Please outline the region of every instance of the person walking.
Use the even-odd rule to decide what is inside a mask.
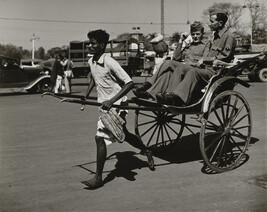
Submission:
[[[97,94],[97,101],[102,104],[99,110],[99,119],[97,123],[97,130],[95,139],[97,150],[97,156],[96,175],[91,179],[80,182],[91,189],[103,186],[103,182],[102,175],[107,153],[107,145],[108,145],[117,141],[120,142],[126,141],[132,145],[140,149],[147,156],[149,169],[154,169],[154,162],[151,150],[145,146],[139,138],[128,132],[126,125],[126,121],[125,117],[127,114],[127,110],[112,108],[112,105],[119,105],[126,104],[127,97],[126,94],[133,88],[133,84],[132,80],[122,67],[110,56],[104,53],[109,39],[109,35],[106,31],[99,29],[100,30],[89,31],[87,35],[89,39],[89,53],[93,55],[88,62],[91,71],[88,76],[89,82],[85,95],[85,99],[88,98],[94,86],[96,86]]]

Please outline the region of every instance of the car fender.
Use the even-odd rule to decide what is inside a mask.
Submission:
[[[49,75],[41,75],[41,76],[29,83],[30,84],[25,87],[24,86],[24,90],[27,90],[25,91],[29,90],[35,86],[40,82],[47,79],[51,79],[51,76]]]
[[[220,92],[224,91],[225,90],[233,89],[237,84],[240,84],[244,86],[245,87],[250,87],[250,84],[238,78],[231,76],[226,76],[228,77],[224,77],[214,82],[211,86],[207,92],[203,101],[202,107],[202,111],[204,114],[208,112],[209,108],[210,105],[213,98],[214,97],[217,90]]]

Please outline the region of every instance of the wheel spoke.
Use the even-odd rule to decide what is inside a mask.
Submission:
[[[157,123],[156,123],[152,125],[149,129],[142,133],[144,134],[141,134],[141,138],[142,137],[146,134],[151,130],[152,130],[152,127],[153,129],[156,125],[157,127]]]
[[[147,147],[149,145],[151,141],[154,136],[155,133],[158,128],[158,125],[157,125],[154,130],[149,139],[147,143]]]
[[[235,129],[232,129],[239,135],[235,135],[235,136],[240,138],[241,139],[246,140],[247,138],[248,137],[242,134],[242,133]]]
[[[185,128],[193,134],[194,134],[196,133],[192,131],[194,130],[192,130],[186,125],[185,124]]]
[[[234,103],[232,107],[231,113],[229,117],[232,117],[235,111],[235,110],[238,100],[236,96]]]
[[[220,135],[213,139],[211,143],[207,146],[205,147],[205,151],[208,151],[210,148],[212,146],[216,143],[221,139],[223,138],[223,136],[220,132]],[[215,132],[214,136],[216,134]]]
[[[243,151],[235,141],[232,137],[231,135],[230,137],[229,137],[232,142],[230,142],[236,146],[234,147],[237,147],[242,154]]]
[[[144,122],[137,125],[138,127],[149,124],[156,122],[156,120],[154,120],[152,121]]]
[[[159,142],[160,135],[161,129],[161,125],[159,125],[158,128],[157,136],[156,141],[156,146]]]
[[[224,146],[226,138],[225,137],[223,138],[221,144],[222,142],[221,147],[219,153],[219,155],[217,159],[217,167],[219,167],[222,157]]]
[[[147,146],[156,147],[160,145],[167,145],[170,141],[170,143],[176,141],[181,136],[184,126],[185,115],[175,115],[165,111],[158,111],[138,112],[142,109],[136,110],[135,133],[143,142]]]
[[[221,112],[222,116],[223,122],[224,124],[226,119],[224,109],[224,104],[222,101],[221,108]]]
[[[245,104],[243,104],[238,110],[235,115],[231,118],[230,119],[230,123],[232,124],[235,120],[242,110],[244,108]]]
[[[211,130],[214,129],[214,131],[222,130],[222,127],[217,125],[217,124],[214,123],[208,120],[207,123],[212,124],[210,125],[207,124],[206,127]]]
[[[160,128],[162,137],[161,135],[162,142],[163,140],[163,145],[165,145],[164,135],[163,130],[163,126],[161,124]]]
[[[243,116],[238,119],[240,120],[234,121],[236,122],[232,124],[232,128],[233,127],[236,125],[245,118],[248,117],[248,114],[247,114],[243,115]]]
[[[230,118],[229,117],[229,113],[231,100],[231,96],[230,95],[227,101],[227,102],[226,106],[227,104],[226,115],[226,119]]]
[[[179,134],[167,123],[166,122],[166,126],[172,130],[177,136]]]
[[[212,156],[210,157],[210,161],[213,161],[213,159],[222,141],[222,139],[220,139],[220,140],[215,148],[215,150],[213,152]]]
[[[157,117],[157,113],[156,115],[153,111],[154,115],[150,115],[142,112],[139,112],[139,114],[147,117],[154,118],[154,119]]]
[[[251,126],[249,125],[244,125],[246,126],[242,126],[234,128],[232,129],[236,131],[240,129],[249,128]]]
[[[219,122],[221,126],[222,127],[223,127],[223,123],[220,117],[219,116],[217,111],[215,110],[214,109],[214,113],[217,118],[217,119]]]
[[[173,141],[172,140],[168,131],[166,127],[166,125],[163,125],[164,128],[166,132],[167,136],[169,139],[169,141]]]

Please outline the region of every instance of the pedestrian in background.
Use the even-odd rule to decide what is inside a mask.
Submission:
[[[73,76],[73,71],[72,73],[73,66],[73,62],[65,55],[64,59],[61,64],[62,64],[64,73],[64,81],[65,89],[65,93],[70,94],[71,92],[71,79]]]
[[[63,75],[64,77],[63,67],[61,63],[63,60],[63,55],[61,54],[57,54],[55,60],[55,62],[53,66],[52,71],[53,75],[56,75],[56,80],[55,84],[54,91],[55,94],[59,93],[59,92],[64,90],[64,87],[62,83]]]

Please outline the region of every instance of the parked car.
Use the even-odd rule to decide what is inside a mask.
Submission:
[[[237,54],[235,55],[235,59],[238,61],[251,60],[251,61],[246,67],[243,71],[242,74],[243,76],[247,76],[249,80],[253,82],[254,81],[267,82],[267,51],[263,52],[257,52],[259,53],[253,52],[245,54]],[[259,57],[256,56],[261,56]]]
[[[37,91],[41,92],[50,91],[52,90],[52,83],[49,75],[41,68],[35,69],[21,68],[16,60],[2,55],[0,55],[0,88],[22,88],[27,91],[31,93],[37,92]]]
[[[40,67],[39,63],[40,64],[42,60],[40,59],[21,59],[20,62],[20,67],[23,68],[36,68]]]
[[[55,58],[51,58],[47,60],[45,60],[40,62],[39,65],[45,73],[50,74],[51,74],[52,69],[55,62]]]

